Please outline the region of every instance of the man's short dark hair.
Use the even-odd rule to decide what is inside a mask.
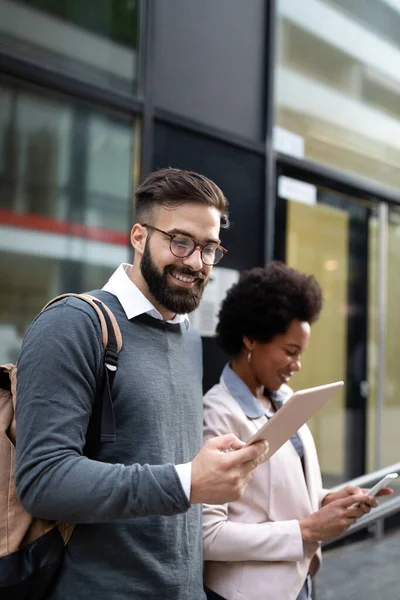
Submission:
[[[153,172],[140,184],[135,193],[136,201],[136,222],[141,223],[152,223],[153,212],[156,207],[176,208],[185,203],[196,203],[214,207],[219,211],[223,220],[223,227],[228,227],[228,200],[218,186],[208,178],[196,172],[173,168],[167,168]]]
[[[264,343],[271,341],[275,336],[285,333],[293,320],[305,321],[311,324],[318,319],[322,307],[323,301],[321,288],[314,276],[304,274],[277,261],[272,261],[264,268],[256,268],[242,273],[238,282],[231,287],[221,306],[217,328],[217,343],[231,356],[237,356],[243,347],[243,336]]]

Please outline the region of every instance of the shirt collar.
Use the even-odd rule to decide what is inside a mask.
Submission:
[[[251,392],[247,385],[244,382],[232,369],[228,362],[222,372],[221,379],[228,389],[232,396],[237,402],[247,417],[251,419],[255,419],[264,415],[271,419],[274,413],[266,409]],[[272,403],[277,411],[285,401],[291,394],[291,389],[284,384],[280,389],[269,394]]]
[[[251,392],[248,387],[243,381],[232,369],[228,363],[224,367],[221,378],[233,397],[238,403],[245,414],[248,418],[255,419],[267,414],[270,415]]]
[[[128,319],[132,319],[142,314],[146,313],[159,320],[163,320],[162,315],[144,295],[129,277],[128,272],[132,265],[126,263],[122,263],[110,278],[106,285],[102,289],[116,296],[123,308]],[[178,314],[171,320],[166,322],[175,324],[185,322],[187,327],[189,324],[189,319],[187,314]]]

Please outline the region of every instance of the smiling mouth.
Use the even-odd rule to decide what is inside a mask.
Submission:
[[[199,281],[203,278],[198,275],[199,274],[195,275],[184,274],[174,271],[170,271],[170,275],[176,280],[178,281],[186,287],[191,287],[197,282],[195,281]]]
[[[287,374],[279,373],[279,376],[283,383],[288,383],[293,375],[293,373]]]
[[[193,283],[197,278],[197,277],[179,274],[177,273],[172,273],[174,272],[170,273],[177,279],[184,282],[189,283]]]

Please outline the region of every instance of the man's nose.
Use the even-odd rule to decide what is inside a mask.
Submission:
[[[188,266],[194,271],[199,271],[203,268],[203,264],[201,250],[200,248],[196,248],[189,256],[183,259],[184,264]]]

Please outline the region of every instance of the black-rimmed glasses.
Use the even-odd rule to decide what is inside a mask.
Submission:
[[[206,266],[215,266],[223,257],[227,253],[226,249],[219,245],[214,243],[201,244],[197,242],[189,236],[182,234],[171,234],[156,227],[146,224],[142,224],[142,226],[159,232],[169,237],[170,239],[170,250],[173,255],[178,258],[186,258],[189,256],[198,248],[200,249],[202,261]]]

